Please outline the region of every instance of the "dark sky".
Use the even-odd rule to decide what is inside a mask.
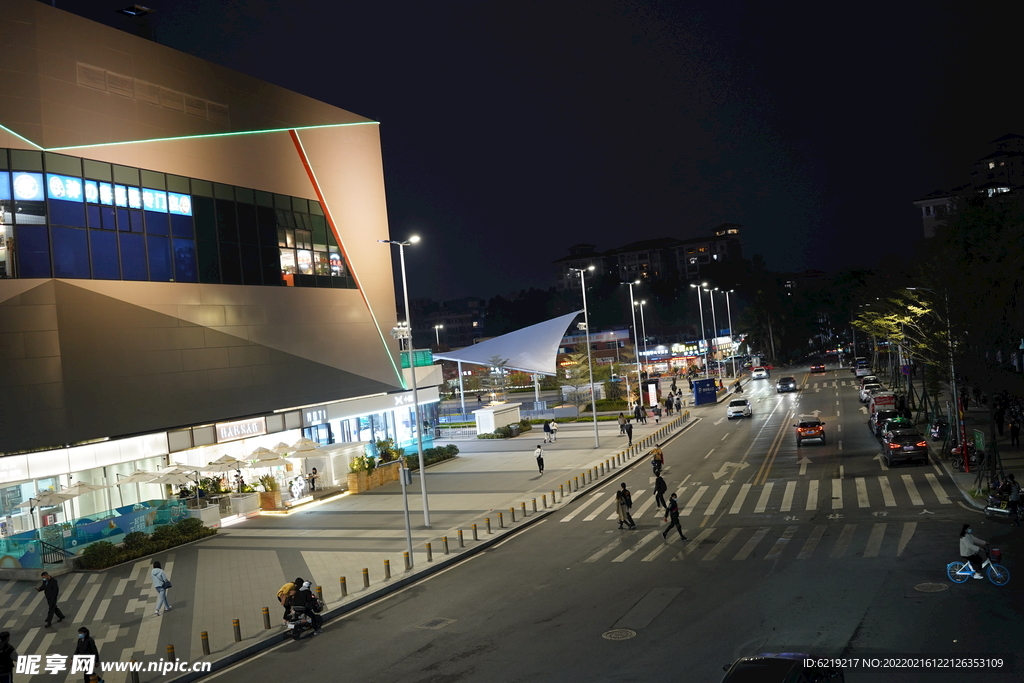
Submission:
[[[742,223],[745,255],[763,254],[770,269],[790,271],[876,265],[882,249],[898,250],[921,236],[920,217],[910,201],[939,187],[967,183],[970,164],[988,151],[988,142],[1009,131],[1024,133],[1016,104],[1017,43],[1003,27],[1018,12],[1016,3],[923,0],[831,6],[822,3],[690,2],[660,0],[360,2],[151,0],[157,41],[380,121],[392,237],[420,234],[424,241],[406,253],[413,296],[444,298],[491,295],[555,284],[551,262],[581,240],[609,249],[640,238],[701,236],[722,222]],[[56,0],[57,7],[120,27],[116,2]]]

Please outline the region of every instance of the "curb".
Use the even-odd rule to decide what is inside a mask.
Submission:
[[[574,496],[564,498],[559,507],[541,511],[523,520],[519,526],[509,528],[492,538],[481,541],[476,545],[446,559],[429,563],[428,567],[399,579],[393,579],[385,585],[375,590],[369,591],[343,604],[323,612],[321,616],[325,624],[394,592],[474,556],[515,535],[579,499],[596,487],[606,484],[612,478],[610,474],[604,478],[593,481],[577,490]],[[255,641],[229,652],[210,662],[211,667],[209,672],[186,672],[173,678],[165,679],[163,683],[188,683],[222,670],[260,652],[286,642],[284,631],[271,629],[272,635],[261,637],[257,636]],[[687,424],[681,427],[660,443],[665,445],[703,419],[693,416]],[[630,470],[649,455],[649,451],[635,457],[632,462],[618,468],[619,473]],[[193,664],[204,661],[201,657],[193,660]]]
[[[941,457],[941,453],[936,453],[933,446],[929,442],[929,455],[938,463],[960,492],[962,496],[968,504],[979,511],[983,512],[986,506],[980,503],[971,496],[968,491],[961,486],[958,479],[954,474],[961,474],[953,470],[950,464],[946,459]]]

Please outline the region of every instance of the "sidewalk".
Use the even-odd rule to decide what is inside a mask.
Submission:
[[[413,545],[413,570],[406,572],[403,557],[406,545],[401,486],[396,482],[369,492],[315,504],[288,516],[260,516],[221,530],[215,537],[101,572],[78,572],[60,577],[60,607],[69,618],[44,629],[45,601],[30,582],[0,582],[0,630],[9,630],[19,654],[71,654],[78,626],[87,625],[96,639],[104,661],[154,661],[165,658],[169,644],[180,662],[210,661],[222,666],[282,641],[281,611],[274,594],[283,583],[300,576],[322,587],[330,619],[417,580],[489,545],[613,478],[639,461],[655,442],[663,442],[698,421],[699,408],[690,419],[680,417],[634,426],[634,447],[629,449],[615,422],[598,422],[601,447],[595,450],[592,422],[562,424],[556,443],[543,444],[543,433],[536,429],[514,439],[459,441],[460,456],[428,468],[426,475],[432,528],[425,528],[417,473],[408,494]],[[175,586],[167,594],[174,609],[160,617],[153,615],[156,599],[149,574],[152,559],[160,560]],[[545,473],[538,474],[533,452],[538,443],[545,447]],[[139,681],[191,680],[187,673],[174,678],[143,672]],[[126,672],[105,674],[108,683],[127,681]],[[203,657],[201,632],[208,632],[211,655]],[[235,643],[232,620],[239,619],[241,642]],[[262,608],[269,607],[270,630],[265,630]],[[41,674],[31,680],[54,681],[51,675]],[[390,562],[391,579],[385,577],[385,560]],[[344,577],[348,594],[343,598],[340,578]]]

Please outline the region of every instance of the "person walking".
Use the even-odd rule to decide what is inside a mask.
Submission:
[[[630,511],[632,504],[631,494],[628,489],[626,483],[621,483],[620,489],[616,493],[616,503],[619,525],[619,529],[623,529],[623,524],[626,524],[630,530],[634,530],[636,526],[631,516]]]
[[[551,436],[551,441],[556,443],[557,439],[558,424],[555,419],[550,420]]]
[[[631,423],[627,422],[625,425],[625,431],[628,438],[628,446],[632,446],[633,427]]]
[[[677,413],[681,413],[682,403],[680,396],[680,395],[676,394],[678,395],[675,398],[675,402],[674,406]]]
[[[171,586],[171,582],[163,569],[159,561],[154,561],[151,576],[152,583],[158,594],[158,600],[154,614],[161,617],[160,605],[164,605],[165,611],[171,611],[172,608],[168,602],[166,592]]]
[[[665,401],[665,407],[667,416],[671,417],[673,413],[674,399],[671,393]]]
[[[544,443],[550,442],[551,438],[551,431],[550,422],[545,420],[543,424],[544,438]]]
[[[1016,448],[1020,448],[1020,425],[1018,419],[1014,418],[1011,422],[1009,426],[1011,446]]]
[[[998,436],[1001,437],[1004,435],[1005,414],[1003,410],[999,409],[1000,410],[995,411],[994,417],[996,424]]]
[[[652,412],[654,416],[655,422],[656,424],[660,424],[660,421],[662,413],[662,409],[660,403],[655,403],[652,408]]]
[[[656,475],[660,474],[664,466],[664,453],[659,444],[657,444],[651,452],[652,467],[655,474]]]
[[[625,435],[625,430],[626,420],[622,411],[619,415],[617,420],[620,430],[620,435]]]
[[[78,639],[76,645],[74,655],[79,656],[88,656],[92,658],[92,667],[87,667],[84,673],[84,683],[90,683],[94,678],[100,683],[104,683],[104,679],[100,675],[100,658],[97,646],[94,639],[91,637],[89,629],[85,627],[78,628]]]
[[[665,501],[664,494],[667,490],[667,485],[660,473],[656,476],[654,488],[655,494],[656,509],[664,508],[668,511],[668,506]]]
[[[1013,472],[1006,475],[1007,484],[1009,484],[1008,503],[1008,509],[1013,519],[1017,526],[1021,526],[1019,511],[1021,492],[1020,484],[1016,481]]]
[[[56,579],[52,577],[49,573],[45,571],[41,573],[42,583],[37,587],[37,591],[43,592],[47,603],[48,611],[44,626],[50,627],[54,615],[58,616],[58,622],[64,621],[65,616],[57,605],[57,600],[59,592],[59,585]]]
[[[544,462],[543,451],[542,447],[539,443],[536,448],[534,453],[537,463],[538,468],[541,475],[544,473]]]
[[[679,509],[677,499],[677,494],[673,493],[670,497],[669,502],[664,519],[667,523],[671,519],[669,526],[662,532],[663,539],[667,540],[667,534],[674,527],[678,532],[682,541],[688,540],[683,533],[679,521]]]
[[[13,674],[18,655],[14,647],[10,642],[10,632],[4,631],[0,633],[0,683],[13,683]]]

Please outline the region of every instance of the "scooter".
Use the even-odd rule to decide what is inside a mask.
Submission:
[[[937,418],[931,423],[930,434],[932,441],[939,441],[945,438],[947,432],[948,426],[947,422],[941,418]]]
[[[1012,512],[1009,508],[1007,499],[990,493],[984,512],[987,518],[993,518],[997,516],[1004,516],[1008,518],[1012,518]],[[1024,512],[1018,503],[1016,512],[1019,520],[1024,520]]]
[[[289,612],[287,619],[287,630],[285,635],[297,641],[307,634],[312,634],[314,630],[314,624],[304,607],[293,606]]]
[[[964,471],[964,459],[961,453],[961,447],[956,447],[951,450],[953,467],[960,471]],[[967,449],[968,455],[968,459],[970,466],[974,467],[980,464],[982,454],[977,451],[973,444],[969,444]]]
[[[651,462],[652,464],[653,476],[658,477],[662,471],[663,464],[661,460],[656,460],[652,458]]]

